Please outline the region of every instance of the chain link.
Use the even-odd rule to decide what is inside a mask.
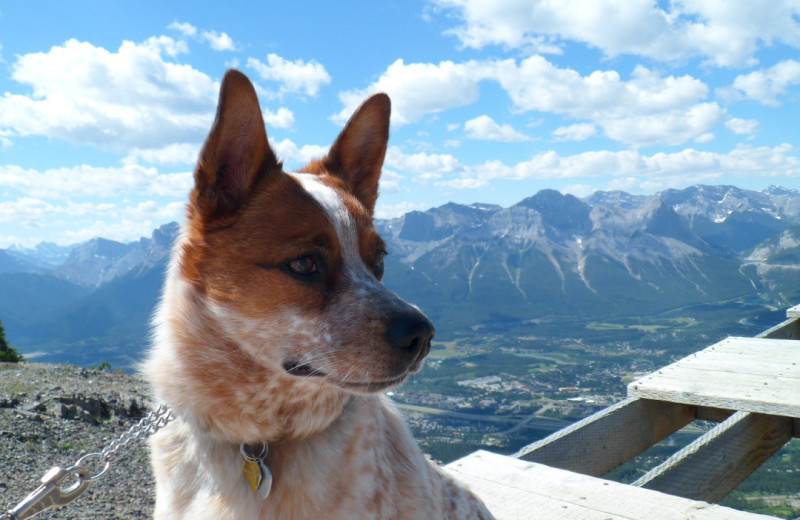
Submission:
[[[150,412],[135,425],[121,435],[102,450],[101,454],[103,460],[109,465],[113,464],[118,460],[169,423],[175,417],[167,406],[162,404],[159,408]]]
[[[25,520],[50,507],[61,507],[73,501],[83,494],[91,484],[105,475],[112,465],[173,420],[174,416],[167,406],[162,404],[158,409],[152,411],[98,453],[90,453],[83,456],[71,467],[64,469],[57,466],[50,469],[41,480],[42,485],[24,499],[12,509],[0,514],[0,520]],[[84,464],[88,459],[99,458],[104,464],[103,468],[94,475]],[[67,487],[65,481],[71,477],[78,480]]]

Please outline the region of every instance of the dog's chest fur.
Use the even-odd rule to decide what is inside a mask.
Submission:
[[[167,489],[159,489],[158,518],[270,519],[392,519],[473,518],[469,509],[475,505],[474,499],[451,482],[425,459],[416,455],[418,448],[399,418],[378,397],[357,397],[346,408],[339,421],[323,432],[301,442],[288,441],[272,447],[268,463],[275,478],[271,495],[263,501],[242,481],[242,458],[237,447],[206,437],[197,436],[188,424],[178,424],[169,435],[159,436],[154,446],[158,455],[154,460],[157,469],[162,465],[172,476]]]

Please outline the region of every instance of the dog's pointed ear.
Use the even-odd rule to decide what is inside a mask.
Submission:
[[[355,111],[330,150],[325,160],[325,166],[328,171],[342,179],[347,187],[366,208],[372,214],[378,195],[378,184],[388,144],[391,106],[390,98],[386,94],[380,93],[370,97]]]
[[[232,215],[244,204],[257,181],[263,176],[282,167],[268,143],[266,131],[256,91],[247,77],[239,71],[231,69],[223,76],[215,121],[201,151],[194,175],[195,185],[191,195],[191,202],[207,221]]]

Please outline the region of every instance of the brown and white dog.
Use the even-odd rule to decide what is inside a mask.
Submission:
[[[372,95],[354,114],[325,157],[309,164],[298,173],[286,173],[270,147],[255,90],[249,80],[238,71],[229,71],[222,82],[217,115],[196,167],[186,222],[174,250],[160,306],[156,313],[154,343],[143,369],[159,401],[170,405],[177,419],[151,440],[153,466],[157,482],[156,518],[165,519],[447,519],[492,518],[480,501],[426,460],[397,411],[381,393],[420,369],[435,330],[427,318],[381,284],[385,246],[371,222],[388,139],[390,102],[385,94]],[[241,444],[269,447],[261,461],[275,477],[270,493],[263,500],[244,476]]]

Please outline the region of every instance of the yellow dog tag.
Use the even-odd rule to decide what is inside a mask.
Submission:
[[[252,490],[256,491],[258,488],[262,478],[261,471],[258,462],[250,460],[246,460],[244,466],[244,473]]]

